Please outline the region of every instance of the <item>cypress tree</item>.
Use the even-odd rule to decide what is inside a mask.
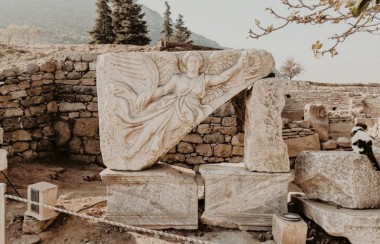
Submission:
[[[90,34],[92,38],[91,44],[110,44],[114,42],[115,36],[112,25],[112,16],[111,18],[112,13],[111,9],[108,4],[108,0],[98,0],[96,4],[97,6],[97,18],[96,18],[94,27]]]
[[[173,34],[173,27],[172,21],[170,17],[171,14],[169,5],[166,0],[165,2],[166,10],[164,13],[164,20],[163,22],[161,34],[163,34],[163,38],[165,41],[169,41],[169,39]]]
[[[148,32],[146,21],[143,18],[145,14],[141,12],[142,10],[141,5],[137,4],[134,0],[114,0],[114,9],[112,17],[112,21],[116,38],[114,43],[119,44],[148,45],[151,39],[147,36]]]
[[[190,44],[194,41],[190,40],[191,33],[188,29],[184,24],[183,17],[180,13],[179,16],[177,20],[176,21],[174,35],[174,41],[180,44]]]

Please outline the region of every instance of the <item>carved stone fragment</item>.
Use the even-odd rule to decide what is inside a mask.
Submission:
[[[265,51],[251,50],[227,50],[214,52],[145,53],[132,53],[106,54],[98,57],[97,66],[97,83],[99,107],[101,147],[104,163],[108,168],[116,170],[131,170],[136,171],[151,167],[162,156],[181,140],[188,133],[216,109],[235,95],[250,86],[257,80],[268,75],[274,68],[274,62],[272,56]]]
[[[278,79],[263,79],[257,81],[253,86],[251,93],[246,97],[246,114],[244,142],[245,146],[244,157],[244,161],[248,171],[271,172],[289,172],[290,168],[289,158],[286,145],[282,138],[282,124],[281,113],[285,103],[283,87],[283,82]]]

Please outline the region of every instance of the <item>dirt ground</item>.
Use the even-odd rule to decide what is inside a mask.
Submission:
[[[95,165],[85,165],[60,159],[53,159],[51,160],[19,163],[10,161],[7,173],[9,178],[23,198],[26,198],[26,190],[28,185],[43,181],[49,182],[58,186],[58,200],[57,205],[66,209],[76,212],[102,218],[106,213],[106,188],[98,174],[105,168]],[[26,208],[26,204],[11,200],[7,201],[6,219],[7,238],[10,243],[93,243],[136,243],[141,244],[184,243],[171,239],[139,233],[130,232],[120,228],[100,223],[96,223],[65,214],[61,214],[47,230],[37,235],[24,234],[22,230],[22,225]],[[167,232],[184,236],[192,237],[210,241],[217,243],[242,243],[253,244],[262,242],[267,243],[274,243],[269,232],[251,232],[218,228],[212,228],[201,226],[199,230],[191,231],[169,230]],[[16,195],[16,192],[8,185],[7,194]]]

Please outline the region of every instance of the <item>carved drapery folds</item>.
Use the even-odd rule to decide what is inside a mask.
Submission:
[[[272,56],[265,51],[251,50],[227,50],[214,52],[142,53],[130,53],[108,54],[99,56],[97,64],[97,76],[99,108],[101,148],[104,164],[109,168],[115,170],[142,170],[153,165],[169,150],[175,145],[189,132],[217,108],[242,90],[250,86],[257,80],[268,75],[274,68],[274,62]]]

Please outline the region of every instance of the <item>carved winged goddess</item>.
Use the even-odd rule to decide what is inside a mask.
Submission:
[[[111,109],[118,121],[118,125],[121,130],[117,132],[120,143],[124,145],[124,149],[119,152],[121,158],[125,160],[125,164],[137,166],[118,168],[114,169],[140,170],[151,166],[162,156],[182,139],[193,128],[202,121],[219,106],[223,103],[216,103],[216,101],[235,87],[237,87],[256,74],[255,70],[260,66],[260,59],[252,61],[253,55],[249,55],[248,51],[218,52],[204,57],[201,52],[192,51],[182,55],[166,54],[164,61],[160,59],[160,55],[136,53],[128,56],[113,56],[111,63],[116,72],[109,73],[113,85],[109,92],[109,99],[116,99],[112,106],[104,109]],[[255,63],[244,72],[244,66],[249,65],[250,60]],[[113,103],[106,101],[106,106]]]

